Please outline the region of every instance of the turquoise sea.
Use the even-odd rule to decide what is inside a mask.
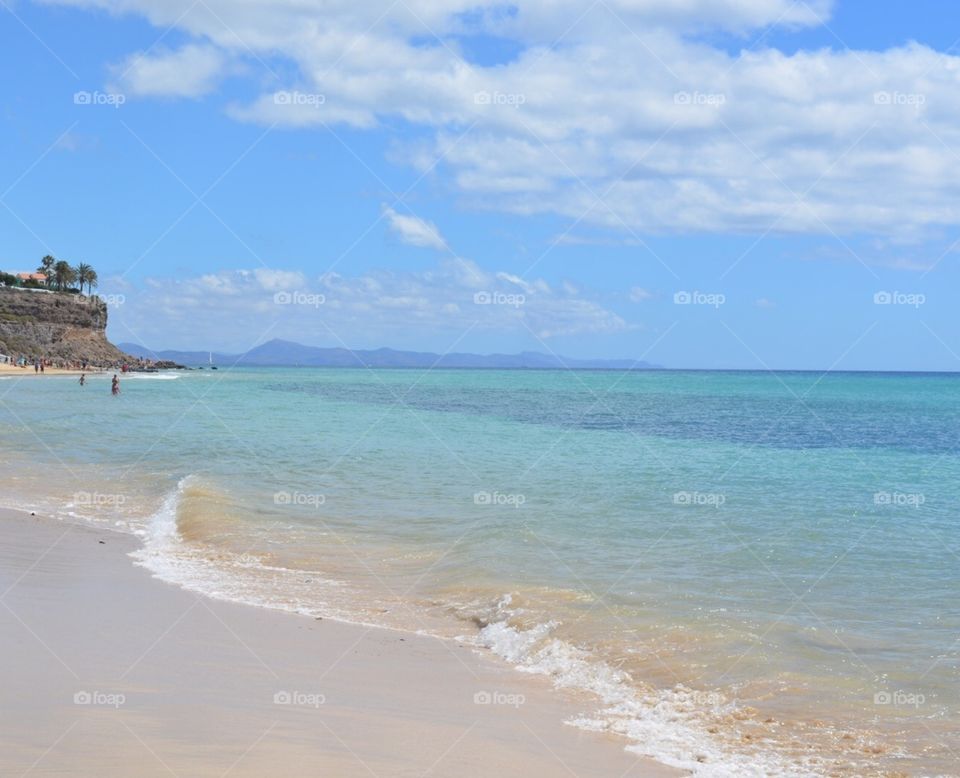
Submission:
[[[583,714],[572,725],[621,733],[625,746],[704,775],[960,775],[960,376],[935,374],[297,369],[200,370],[123,377],[121,397],[110,397],[108,377],[95,376],[82,388],[70,377],[0,378],[0,503],[139,534],[144,546],[133,561],[162,578],[215,597],[469,640],[577,695]]]

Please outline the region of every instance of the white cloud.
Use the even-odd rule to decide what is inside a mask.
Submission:
[[[585,12],[580,0],[518,0],[510,13],[494,0],[411,0],[391,6],[332,0],[321,9],[297,0],[212,0],[192,7],[187,0],[60,0],[70,4],[143,14],[159,27],[175,25],[197,42],[173,54],[150,57],[130,71],[131,88],[143,94],[200,94],[211,87],[226,60],[243,59],[253,71],[279,55],[295,63],[298,75],[282,87],[323,95],[323,102],[278,102],[272,73],[268,90],[229,111],[244,120],[293,126],[345,124],[366,128],[410,123],[426,129],[432,141],[396,145],[392,153],[425,170],[443,155],[439,168],[470,205],[522,214],[554,213],[612,229],[629,240],[641,232],[802,233],[911,235],[960,222],[960,64],[960,58],[916,43],[879,52],[826,49],[788,54],[764,46],[766,26],[816,26],[828,19],[833,3],[776,0],[609,0]],[[515,41],[520,52],[512,61],[488,66],[467,63],[459,55],[458,35],[492,34]],[[719,30],[745,36],[739,54],[708,44],[700,33]],[[188,66],[187,50],[201,61],[196,69]]]
[[[394,234],[404,243],[415,246],[433,248],[445,251],[448,247],[435,224],[415,216],[400,214],[392,208],[384,206],[383,213],[387,220],[390,230]]]
[[[775,303],[767,298],[760,298],[755,301],[756,307],[763,309],[771,309],[776,307]]]
[[[351,278],[332,272],[311,281],[298,272],[276,269],[226,271],[185,278],[150,278],[137,290],[128,282],[121,288],[129,303],[111,314],[113,338],[120,340],[136,339],[151,345],[220,343],[243,349],[266,333],[311,344],[328,343],[338,338],[355,348],[358,344],[395,345],[398,334],[414,339],[441,332],[450,332],[451,342],[467,330],[549,338],[562,335],[619,333],[630,328],[626,321],[582,291],[565,284],[554,287],[540,279],[518,285],[511,274],[487,272],[468,259],[445,260],[426,272],[371,271]],[[110,283],[105,283],[103,292],[109,292]]]
[[[112,69],[116,84],[114,88],[124,94],[146,97],[200,97],[213,90],[225,72],[227,59],[221,49],[208,45],[188,44],[177,50],[162,49],[150,52],[134,54]]]
[[[629,298],[631,301],[637,303],[652,299],[654,296],[651,292],[639,286],[630,288]]]
[[[303,289],[307,282],[303,274],[297,271],[288,271],[264,268],[259,268],[252,271],[254,277],[263,289],[270,292],[289,290]]]

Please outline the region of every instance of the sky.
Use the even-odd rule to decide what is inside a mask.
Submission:
[[[960,42],[940,0],[877,4],[859,0],[535,0],[506,3],[481,0],[45,0],[0,2],[0,65],[6,74],[0,117],[0,270],[34,270],[43,254],[95,266],[110,310],[110,339],[164,348],[241,352],[274,337],[322,346],[480,352],[536,351],[583,358],[631,358],[680,369],[960,370],[960,273]]]

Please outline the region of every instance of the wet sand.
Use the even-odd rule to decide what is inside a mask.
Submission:
[[[456,642],[312,618],[206,599],[151,578],[126,555],[139,545],[134,537],[9,511],[0,512],[0,775],[194,776],[358,776],[621,776],[625,778],[683,775],[678,771],[623,751],[625,741],[604,734],[584,732],[561,722],[586,710],[581,700],[552,690],[547,679],[527,675]]]

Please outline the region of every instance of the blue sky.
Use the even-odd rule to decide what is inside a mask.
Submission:
[[[960,208],[960,60],[940,3],[874,4],[844,0],[693,0],[681,6],[662,0],[504,3],[416,2],[326,3],[323,15],[291,0],[182,2],[174,0],[70,0],[12,4],[0,13],[0,57],[8,77],[0,130],[0,269],[31,270],[43,254],[95,265],[111,305],[110,337],[156,347],[243,350],[275,336],[312,344],[487,352],[533,350],[583,357],[633,357],[674,367],[959,370],[960,336],[955,306]]]

